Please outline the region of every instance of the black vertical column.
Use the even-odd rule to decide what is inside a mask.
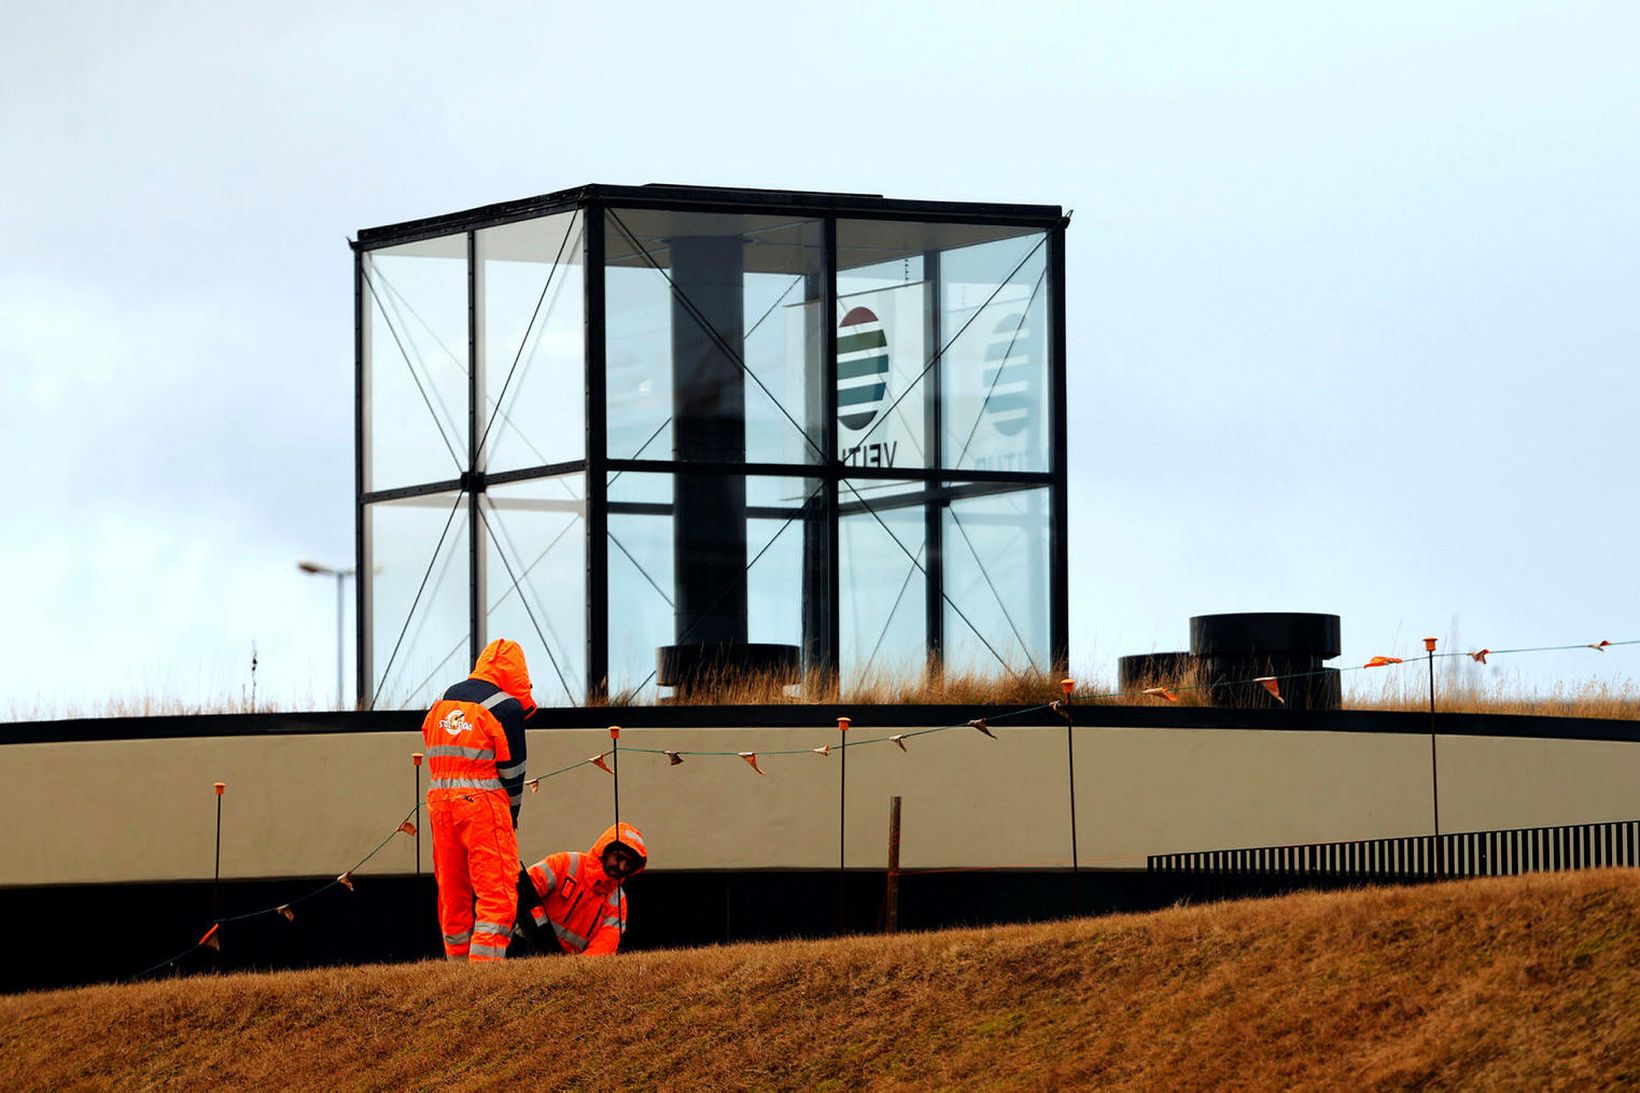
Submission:
[[[370,608],[373,586],[364,496],[370,485],[365,465],[369,454],[370,432],[366,369],[369,352],[369,316],[364,269],[368,252],[354,250],[355,325],[355,457],[356,507],[355,551],[356,705],[362,708],[370,701],[370,674],[372,670],[368,645],[372,631]]]
[[[479,448],[483,422],[484,368],[482,301],[484,287],[477,249],[476,232],[469,231],[466,235],[468,272],[469,347],[468,390],[468,461],[465,476],[469,507],[469,665],[475,664],[482,649],[485,629],[484,526],[479,506],[484,484]]]
[[[588,702],[608,697],[608,564],[605,291],[605,209],[595,202],[582,208],[585,221],[585,305],[586,493],[586,577],[587,671],[586,690]]]
[[[1065,221],[1048,231],[1047,250],[1050,323],[1048,346],[1051,372],[1050,388],[1052,428],[1050,454],[1051,490],[1051,522],[1049,552],[1049,647],[1055,674],[1065,674],[1069,665],[1068,555],[1068,451],[1065,275]]]
[[[942,470],[943,460],[942,352],[943,346],[942,302],[940,288],[940,251],[926,251],[923,256],[923,273],[925,285],[925,346],[934,360],[925,377],[925,442],[930,468]],[[943,676],[944,597],[943,592],[943,517],[946,503],[943,499],[943,481],[930,479],[924,487],[927,498],[925,505],[925,600],[927,661],[932,682]]]
[[[683,462],[745,463],[745,380],[742,366],[744,319],[744,241],[737,235],[725,236],[682,236],[669,238],[672,285],[672,363],[673,459]],[[674,547],[675,643],[722,648],[744,645],[747,639],[747,561],[746,484],[744,475],[685,473],[674,476]]]
[[[824,521],[826,536],[826,577],[825,658],[831,672],[840,673],[840,582],[839,477],[842,471],[838,457],[837,356],[838,309],[837,304],[838,244],[836,218],[828,217],[822,221],[822,260],[820,310],[822,398],[823,431],[822,435]]]
[[[829,673],[835,666],[829,626],[829,547],[830,537],[825,482],[806,499],[803,512],[802,639],[803,670],[811,675]],[[831,270],[806,275],[804,291],[805,397],[807,436],[822,439],[826,432],[825,419],[828,405],[827,386],[834,386],[822,349],[827,316],[823,309],[823,283]],[[822,462],[829,465],[829,456],[822,452]]]

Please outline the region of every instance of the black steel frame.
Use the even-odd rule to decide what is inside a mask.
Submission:
[[[485,636],[484,521],[478,518],[480,498],[489,485],[581,473],[586,481],[586,695],[594,700],[608,695],[608,521],[610,511],[665,513],[670,506],[607,502],[609,473],[727,474],[817,479],[826,550],[824,599],[812,617],[811,663],[836,668],[839,649],[839,524],[843,516],[916,506],[926,509],[926,633],[930,664],[938,664],[945,645],[943,583],[943,510],[953,499],[1046,486],[1050,508],[1048,587],[1050,669],[1062,673],[1069,659],[1067,512],[1066,328],[1064,235],[1068,220],[1057,206],[908,201],[861,194],[837,194],[650,185],[641,187],[593,185],[360,232],[354,243],[356,528],[357,688],[361,707],[372,701],[369,505],[456,491],[468,494],[469,650],[475,660]],[[836,311],[837,223],[846,219],[1017,227],[1045,232],[1049,298],[1049,468],[1046,472],[964,471],[940,467],[942,434],[938,393],[940,367],[931,367],[921,381],[933,385],[933,398],[925,399],[925,432],[932,447],[931,467],[884,468],[844,465],[838,461],[835,322],[820,323],[822,462],[798,464],[682,462],[668,459],[610,458],[607,453],[604,283],[605,213],[613,208],[801,216],[821,221],[820,315]],[[465,471],[458,478],[367,492],[366,461],[369,457],[369,300],[364,269],[368,252],[465,232],[468,292],[468,468],[476,465],[483,421],[482,274],[477,253],[478,231],[579,209],[582,216],[584,269],[585,458],[492,474]],[[866,503],[843,501],[840,485],[850,479],[919,482],[923,489]],[[805,508],[764,507],[747,514],[762,519],[802,516]],[[938,293],[939,254],[924,254],[925,278]],[[936,298],[928,344],[943,351]]]

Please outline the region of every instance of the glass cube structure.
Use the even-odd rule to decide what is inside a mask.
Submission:
[[[1064,217],[1057,206],[904,201],[875,196],[666,186],[592,186],[360,232],[355,245],[359,704],[377,708],[423,706],[468,669],[487,639],[511,636],[527,649],[538,702],[568,706],[615,696],[652,697],[723,668],[806,674],[850,684],[943,670],[1002,674],[1054,670],[1066,661]]]

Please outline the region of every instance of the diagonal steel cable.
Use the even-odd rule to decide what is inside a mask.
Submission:
[[[536,558],[522,572],[521,577],[528,577],[570,530],[576,526],[578,520],[572,520],[554,537]],[[445,655],[432,670],[410,693],[416,694],[441,671],[450,658],[458,653],[466,639],[464,635]],[[516,590],[513,586],[509,586],[498,599],[490,603],[486,611],[486,617],[499,608]]]
[[[743,340],[749,340],[798,283],[804,278],[800,273],[787,288],[775,300],[757,321],[743,334]],[[638,459],[649,446],[673,421],[673,417],[669,415],[662,422],[638,448],[628,459]],[[613,485],[625,472],[618,471],[608,479],[606,488]]]
[[[745,584],[746,577],[757,563],[784,533],[806,510],[809,505],[825,486],[825,480],[819,480],[815,488],[804,499],[803,504],[793,511],[758,552],[746,565],[737,579],[721,592],[704,610],[698,619],[676,637],[677,644],[683,644],[704,618],[708,615],[730,594],[738,587]],[[637,686],[631,689],[634,693],[642,690],[658,674],[658,664]]]
[[[1046,243],[1045,235],[1000,282],[987,298],[963,324],[954,335],[936,350],[931,358],[911,383],[861,436],[859,443],[863,445],[875,431],[888,420],[889,416],[943,358],[945,354],[995,299],[1000,292]]]
[[[969,628],[1004,669],[1018,680],[1023,681],[1023,677],[1006,661],[942,587],[940,591],[941,598]],[[915,555],[910,552],[854,486],[851,480],[844,478],[839,482],[848,488],[865,511],[874,518],[895,544],[925,576],[927,572]]]
[[[396,328],[374,285],[369,263],[363,263],[361,268],[367,289],[391,335],[413,380],[458,471],[463,470],[465,466],[445,432],[444,427],[412,363]]]
[[[869,672],[908,588],[911,580],[918,570],[915,560],[909,568],[886,618],[872,651],[861,670],[862,677]],[[917,554],[919,559],[928,546],[926,540],[920,545]]]
[[[399,636],[379,681],[368,708],[373,709],[389,676],[422,595],[436,565],[444,543],[465,494],[458,493],[432,555],[429,564],[407,614]]]
[[[529,598],[524,594],[505,551],[498,547],[497,554],[501,559],[518,594],[533,627],[566,694],[573,699],[574,692],[570,688],[552,651],[530,606]],[[481,504],[478,509],[480,519],[494,539],[494,532]]]
[[[576,221],[580,214],[580,208],[573,211],[543,286],[501,389],[497,394],[494,407],[476,448],[482,461],[484,451],[484,445],[497,417],[501,412],[508,389],[522,357],[544,302],[559,269],[564,250],[575,231]]]
[[[628,240],[643,256],[650,266],[666,280],[677,300],[726,357],[751,379],[816,454],[824,460],[824,453],[767,386],[747,365],[741,355],[733,350],[665,270],[628,228],[615,210],[611,209],[608,214]]]
[[[1044,266],[1043,272],[1039,275],[999,364],[990,386],[982,400],[958,457],[948,465],[954,468],[960,467],[963,459],[970,447],[986,408],[1002,376],[1006,363],[1012,352],[1032,306],[1044,282],[1047,270]]]
[[[996,600],[1002,613],[1027,660],[1032,661],[1031,651],[1021,634],[1008,609],[1006,602],[997,589],[986,567],[953,506],[946,508],[969,550],[987,586]]]

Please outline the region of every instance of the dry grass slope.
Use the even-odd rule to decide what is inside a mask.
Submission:
[[[0,998],[0,1074],[8,1088],[267,1086],[308,1088],[577,1087],[1053,1087],[1091,1083],[1121,1087],[1588,1087],[1640,1083],[1640,874],[1606,871],[1290,897],[1062,923],[916,935],[635,954],[605,962],[542,958],[477,969],[435,963],[159,982]]]

